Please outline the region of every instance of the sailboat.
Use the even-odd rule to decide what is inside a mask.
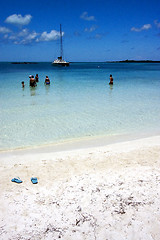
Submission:
[[[69,62],[67,62],[64,60],[63,60],[62,56],[63,58],[63,54],[62,39],[62,34],[61,23],[60,26],[60,57],[59,57],[51,63],[56,66],[69,66]]]

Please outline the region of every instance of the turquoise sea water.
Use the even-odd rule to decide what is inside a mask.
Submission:
[[[54,67],[50,63],[22,64],[0,63],[0,150],[4,150],[36,146],[70,140],[79,139],[86,137],[107,136],[140,133],[159,133],[160,125],[160,63],[71,63],[69,67]],[[39,73],[39,82],[37,87],[33,88],[29,87],[29,75],[34,74]],[[51,81],[51,86],[44,86],[44,80],[47,74]],[[109,87],[109,75],[112,74],[114,79],[114,85]],[[25,81],[25,89],[21,88],[21,81]]]

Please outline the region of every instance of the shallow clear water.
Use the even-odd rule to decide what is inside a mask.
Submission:
[[[160,128],[160,63],[73,63],[68,67],[54,67],[49,63],[27,64],[22,64],[0,63],[0,150],[26,147],[54,143],[66,140],[86,137],[105,136],[146,132],[157,132]],[[36,88],[29,87],[29,75],[39,73],[39,82]],[[44,80],[47,74],[51,81],[51,86],[44,86]],[[114,85],[109,87],[109,75],[112,74],[114,79]],[[25,81],[25,89],[21,88],[21,81]]]

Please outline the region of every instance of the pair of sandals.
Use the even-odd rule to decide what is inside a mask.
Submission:
[[[14,178],[10,181],[17,183],[22,183],[23,181],[18,177],[16,178]],[[37,184],[38,183],[38,179],[36,177],[32,177],[31,180],[31,181],[33,184]]]

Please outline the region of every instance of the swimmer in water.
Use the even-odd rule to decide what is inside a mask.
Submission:
[[[112,85],[113,85],[113,78],[111,74],[110,75],[110,80],[109,84]]]
[[[50,84],[50,81],[47,75],[45,79],[45,84],[48,85]]]
[[[25,86],[24,81],[20,82],[22,83],[22,88],[26,87]]]

